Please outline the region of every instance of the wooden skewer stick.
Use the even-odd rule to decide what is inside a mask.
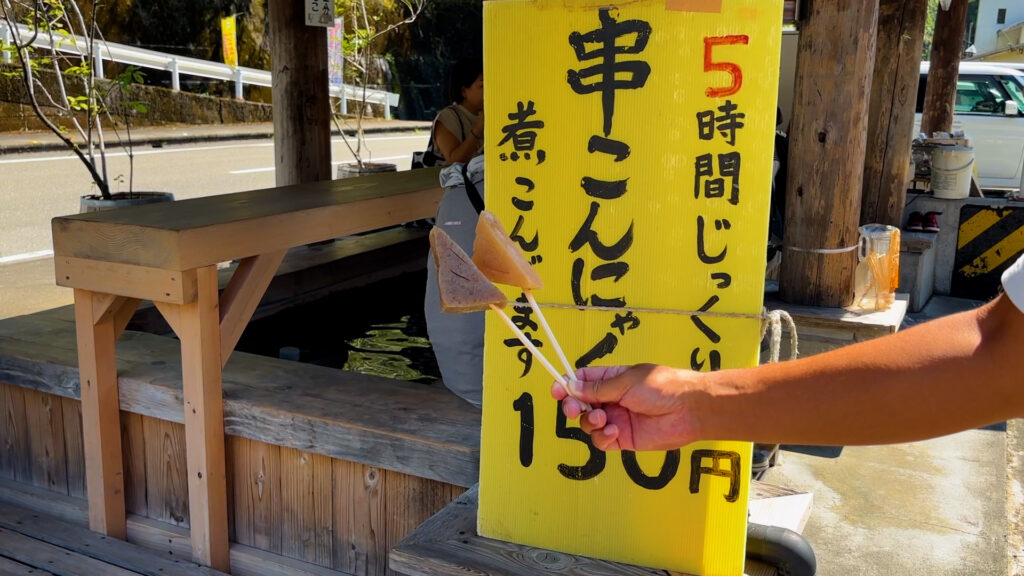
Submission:
[[[499,316],[525,347],[540,361],[543,366],[556,381],[568,391],[568,384],[564,377],[557,371],[529,339],[511,320],[500,307],[494,304],[490,304],[490,308],[499,315]]]
[[[540,324],[552,345],[570,381],[576,381],[575,372],[566,357],[554,334],[544,316],[539,305],[530,291],[524,289],[524,293],[530,305],[536,314]]]
[[[497,314],[525,347],[540,361],[543,366],[555,380],[566,392],[570,396],[574,396],[566,380],[554,367],[540,351],[520,329],[518,328],[501,308],[494,304],[490,304],[490,308]],[[592,408],[587,404],[582,402],[583,406],[583,411],[586,412]]]

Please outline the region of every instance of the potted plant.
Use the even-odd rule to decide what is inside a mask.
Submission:
[[[87,18],[75,0],[0,0],[1,17],[11,32],[12,41],[2,49],[16,54],[17,70],[4,73],[22,79],[26,101],[39,121],[65,144],[87,169],[99,193],[82,196],[81,211],[93,211],[131,205],[174,200],[172,194],[161,192],[135,192],[133,178],[134,158],[130,135],[130,120],[133,113],[146,111],[143,103],[129,100],[129,88],[134,83],[142,81],[142,74],[137,67],[127,67],[111,81],[102,80],[96,68],[97,41],[102,41],[96,22],[97,3],[92,3]],[[108,170],[104,118],[117,133],[115,115],[122,119],[126,133],[123,146],[127,154],[129,166],[126,192],[112,192],[110,184],[124,182],[124,175],[111,176]]]
[[[339,165],[338,178],[345,178],[365,174],[396,171],[397,167],[392,163],[372,162],[372,157],[368,157],[363,123],[368,111],[367,91],[372,79],[383,66],[375,65],[386,60],[375,50],[375,41],[398,28],[414,22],[426,5],[426,0],[398,0],[396,4],[399,13],[388,23],[383,13],[367,6],[367,0],[352,0],[345,5],[339,5],[340,11],[349,17],[350,27],[346,29],[342,42],[342,50],[347,68],[347,76],[354,79],[357,89],[357,111],[353,118],[355,123],[354,136],[350,139],[339,124],[339,114],[333,114],[333,119],[355,161]]]

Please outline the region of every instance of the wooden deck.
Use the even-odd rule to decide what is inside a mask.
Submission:
[[[222,573],[186,560],[158,554],[131,543],[108,537],[73,524],[8,503],[0,503],[0,576],[28,575],[41,576],[97,576],[101,575],[120,576],[144,575],[149,576],[214,576]]]

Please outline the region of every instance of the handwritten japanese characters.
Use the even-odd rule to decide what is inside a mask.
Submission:
[[[653,362],[706,371],[749,365],[757,361],[781,21],[780,0],[723,0],[721,12],[674,11],[663,2],[642,0],[618,6],[543,0],[528,2],[493,0],[484,5],[488,130],[498,135],[486,151],[486,201],[545,282],[535,294],[574,368]],[[507,329],[488,320],[485,359],[479,529],[484,535],[530,545],[697,574],[741,574],[751,447],[747,443],[708,441],[659,452],[601,452],[550,396],[551,381]],[[546,344],[524,294],[508,293],[513,321],[539,346]],[[581,517],[570,512],[594,507],[625,523],[618,528],[596,527],[580,538]]]

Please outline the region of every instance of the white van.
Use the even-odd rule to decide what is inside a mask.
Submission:
[[[954,111],[953,131],[962,130],[971,139],[974,150],[980,187],[984,189],[1016,189],[1020,187],[1024,170],[1024,73],[1009,66],[970,62],[960,62]],[[922,62],[918,94],[915,133],[919,132],[929,67],[929,62]]]

